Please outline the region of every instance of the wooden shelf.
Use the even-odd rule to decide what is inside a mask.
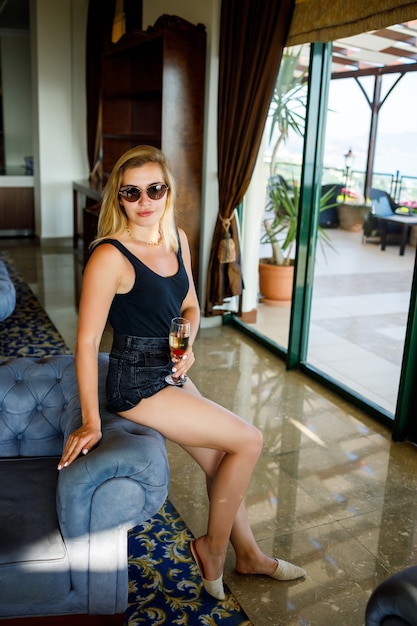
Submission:
[[[146,31],[133,31],[123,37],[107,51],[103,58],[102,91],[103,121],[103,172],[105,178],[109,175],[117,159],[127,150],[139,144],[148,144],[162,149],[168,159],[176,180],[178,200],[176,210],[178,225],[186,231],[190,245],[194,277],[197,285],[199,270],[204,112],[206,34],[204,26],[191,24],[175,16],[164,15]]]

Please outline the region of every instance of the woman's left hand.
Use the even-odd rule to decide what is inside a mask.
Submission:
[[[181,357],[173,359],[174,364],[172,370],[172,374],[173,378],[183,378],[186,373],[195,362],[195,357],[193,351],[192,346],[188,346],[184,353]]]

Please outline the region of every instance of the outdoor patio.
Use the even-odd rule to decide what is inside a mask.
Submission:
[[[413,245],[407,245],[404,256],[399,256],[399,244],[391,243],[383,252],[378,241],[362,243],[362,232],[351,232],[340,229],[328,229],[335,250],[326,249],[326,259],[319,248],[315,271],[308,354],[308,363],[385,409],[394,414],[398,388],[408,311],[415,252]],[[282,346],[287,347],[290,313],[290,303],[286,302],[273,306],[259,303],[257,321],[250,326]]]

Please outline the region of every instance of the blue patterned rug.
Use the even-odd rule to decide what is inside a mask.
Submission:
[[[1,252],[0,257],[5,264],[16,289],[16,306],[14,312],[5,320],[0,323],[0,360],[21,356],[41,357],[49,355],[64,354],[70,354],[71,351],[30,288],[25,282],[7,253]]]
[[[218,624],[225,626],[253,626],[233,595],[225,585],[226,599],[220,603],[204,591],[197,568],[188,552],[188,545],[193,536],[171,502],[167,501],[159,513],[146,523],[131,530],[128,537],[129,591],[129,607],[126,613],[125,626],[154,625],[214,626]]]

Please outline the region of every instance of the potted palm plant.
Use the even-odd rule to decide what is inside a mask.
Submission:
[[[263,223],[264,231],[261,237],[261,243],[268,243],[271,248],[271,256],[267,258],[261,258],[259,262],[260,292],[264,299],[272,301],[285,301],[291,299],[294,272],[293,259],[293,252],[297,234],[300,193],[298,185],[293,182],[292,189],[288,187],[280,181],[278,184],[270,185],[269,190],[265,218]],[[326,193],[320,198],[320,212],[336,205],[330,202],[333,195],[333,188]],[[319,226],[318,231],[318,241],[321,246],[326,244],[332,247],[330,238],[326,230]]]
[[[287,141],[290,130],[300,137],[304,135],[304,125],[306,105],[306,96],[305,81],[307,73],[306,69],[301,71],[297,69],[300,63],[301,47],[298,52],[286,49],[283,54],[269,110],[269,116],[271,121],[269,139],[274,140],[270,164],[270,176],[274,177],[277,155],[280,146]]]
[[[301,50],[297,52],[285,50],[282,58],[278,75],[270,105],[270,142],[276,137],[272,151],[270,166],[270,178],[268,186],[268,195],[267,212],[274,212],[273,220],[264,219],[264,233],[261,238],[261,243],[270,243],[272,255],[270,259],[260,259],[259,265],[260,285],[261,294],[268,300],[291,300],[293,277],[293,267],[290,262],[292,249],[296,238],[298,215],[298,189],[291,198],[283,178],[275,174],[277,154],[280,145],[286,141],[290,129],[299,136],[303,135],[306,99],[303,83],[307,71],[297,72]],[[286,230],[286,235],[284,243],[280,244],[279,236]]]

